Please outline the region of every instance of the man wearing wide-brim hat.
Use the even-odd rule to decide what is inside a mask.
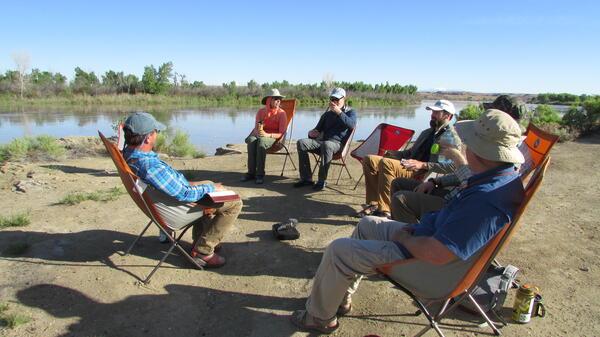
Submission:
[[[392,218],[395,220],[409,223],[418,222],[423,214],[441,209],[446,203],[451,198],[458,192],[458,186],[464,183],[472,174],[466,165],[461,166],[457,166],[456,172],[432,178],[427,181],[420,183],[414,180],[410,180],[402,178],[398,178],[393,181],[391,187],[391,202]],[[501,95],[492,102],[483,104],[486,108],[500,110],[508,114],[517,121],[526,113],[526,108],[522,102],[517,98],[513,96]],[[456,128],[460,127],[466,121],[460,121],[455,124]],[[519,150],[528,152],[527,148],[520,145]],[[528,168],[521,166],[520,175]]]
[[[523,187],[515,165],[523,162],[523,157],[517,147],[520,140],[520,126],[507,114],[498,110],[488,110],[477,120],[464,123],[459,133],[466,146],[466,158],[458,151],[454,151],[456,163],[467,163],[474,175],[468,179],[466,186],[439,211],[425,214],[419,223],[410,224],[373,216],[364,217],[357,225],[351,237],[334,240],[326,249],[314,279],[311,293],[306,303],[306,310],[297,310],[291,317],[292,322],[301,329],[330,333],[339,328],[338,318],[349,312],[354,305],[352,298],[363,275],[371,274],[375,266],[411,259],[403,264],[403,273],[393,276],[395,280],[402,284],[408,289],[427,298],[436,298],[448,293],[453,289],[473,262],[471,257],[483,247],[513,219],[524,197]],[[428,265],[439,265],[446,278],[430,277],[431,270],[424,274],[422,261]],[[464,273],[452,272],[462,269]]]

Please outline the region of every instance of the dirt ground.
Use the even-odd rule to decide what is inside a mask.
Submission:
[[[0,302],[9,304],[9,311],[31,316],[31,321],[12,329],[0,328],[1,336],[312,336],[293,327],[288,318],[292,311],[302,308],[324,248],[333,239],[349,236],[357,220],[351,216],[363,201],[364,181],[353,191],[354,181],[343,175],[339,185],[332,179],[330,187],[320,192],[290,187],[298,175],[289,164],[283,177],[279,176],[284,156],[268,156],[266,184],[240,183],[239,178],[245,170],[245,153],[191,160],[167,159],[178,169],[187,170],[199,178],[225,183],[243,196],[244,208],[237,224],[223,244],[223,254],[229,261],[222,269],[201,271],[193,269],[182,256],[171,255],[147,286],[140,282],[154,266],[166,247],[157,241],[157,230],[152,228],[128,257],[123,252],[148,221],[126,194],[107,202],[86,201],[72,206],[57,203],[69,193],[100,191],[122,185],[108,156],[92,155],[59,161],[8,163],[1,169],[0,184],[1,216],[29,212],[32,222],[26,227],[0,229]],[[517,265],[521,270],[518,277],[522,282],[540,287],[548,314],[525,325],[510,323],[500,331],[507,336],[600,336],[600,253],[598,219],[600,164],[594,156],[600,149],[600,136],[574,142],[557,144],[552,152],[552,162],[543,185],[531,203],[513,240],[500,257],[501,263]],[[408,297],[385,281],[372,277],[365,280],[355,297],[352,314],[340,320],[341,327],[334,336],[411,336],[426,324],[424,317],[410,317],[415,308]],[[469,314],[458,312],[445,321],[452,324],[446,331],[448,336],[470,336],[491,331],[477,327],[479,321]],[[271,225],[291,217],[299,219],[300,240],[279,243],[271,234]],[[30,249],[19,255],[10,255],[7,247],[19,243],[27,243]],[[355,179],[361,174],[358,161],[349,158],[350,170]],[[508,319],[515,294],[513,289],[505,303],[504,314]],[[25,193],[14,190],[17,182],[26,189]],[[331,179],[336,177],[339,169],[335,166],[330,172]]]

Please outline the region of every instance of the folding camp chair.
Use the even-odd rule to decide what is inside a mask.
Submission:
[[[359,146],[350,153],[351,156],[356,159],[362,164],[364,158],[369,155],[377,155],[382,156],[386,151],[391,150],[395,151],[407,145],[416,131],[384,123],[380,123],[374,130]],[[365,174],[363,172],[353,188],[356,189]]]
[[[134,246],[144,234],[151,224],[154,223],[164,235],[168,238],[171,243],[169,248],[159,262],[149,274],[143,282],[147,284],[152,276],[170,254],[176,248],[195,266],[200,269],[204,268],[190,256],[180,245],[180,241],[183,236],[192,225],[191,223],[181,228],[174,228],[165,222],[155,207],[149,194],[146,190],[147,185],[133,173],[123,157],[117,146],[111,142],[99,131],[99,135],[116,167],[123,184],[131,197],[136,204],[150,219],[149,223],[145,226],[143,230],[126,251],[125,255],[128,255]],[[182,231],[176,238],[175,231]]]
[[[540,186],[551,158],[547,156],[541,165],[537,167],[525,189],[525,196],[512,222],[508,224],[485,246],[465,261],[456,260],[447,265],[434,265],[413,259],[377,266],[374,270],[381,276],[389,281],[412,298],[419,308],[416,314],[424,313],[430,324],[414,336],[421,336],[432,328],[442,337],[445,336],[440,328],[441,320],[465,300],[470,300],[487,323],[493,330],[495,335],[501,334],[496,325],[492,322],[471,294],[477,284],[502,248],[507,245],[518,226],[520,217],[526,209],[529,202]],[[427,310],[427,306],[434,302],[442,302],[441,308],[434,316]],[[427,286],[427,282],[438,282],[435,287]],[[444,284],[439,284],[439,280],[443,280]],[[427,278],[418,277],[426,274]],[[450,305],[452,299],[454,303]]]
[[[346,161],[349,151],[350,145],[352,142],[356,128],[356,125],[355,128],[351,129],[344,138],[339,151],[333,155],[331,165],[340,165],[341,167],[335,184],[339,184],[339,181],[344,168],[352,180],[352,177],[347,167]],[[319,165],[321,161],[321,157],[318,153],[312,152],[316,162],[312,170],[313,175],[315,171]],[[334,161],[340,161],[339,163]]]
[[[520,170],[521,179],[525,181],[529,173],[540,165],[547,156],[554,145],[559,139],[561,137],[546,132],[540,129],[530,122],[526,130],[524,141],[520,144],[519,148],[524,155],[526,161],[521,165]]]
[[[287,120],[286,132],[279,138],[276,141],[268,150],[267,148],[267,154],[278,154],[285,155],[284,163],[281,172],[281,176],[283,176],[288,157],[296,171],[296,167],[294,163],[290,154],[289,147],[291,143],[293,130],[293,119],[295,112],[297,100],[294,99],[281,100],[281,108],[286,112]],[[285,144],[286,138],[288,139],[288,145]],[[279,152],[282,148],[286,152]],[[287,131],[289,127],[289,136]]]

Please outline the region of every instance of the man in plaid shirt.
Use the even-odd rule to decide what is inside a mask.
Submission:
[[[219,244],[237,218],[243,205],[240,200],[211,205],[217,211],[213,214],[204,214],[205,207],[189,202],[198,202],[208,193],[225,189],[222,185],[207,181],[189,183],[182,174],[160,159],[156,153],[152,151],[155,144],[158,133],[166,128],[164,124],[160,123],[150,113],[136,112],[127,118],[124,126],[125,142],[126,146],[123,150],[123,156],[134,174],[149,185],[148,191],[155,206],[167,224],[175,228],[181,228],[193,222],[192,235],[194,241],[191,255],[203,266],[209,268],[215,268],[223,266],[226,262],[225,258],[214,252],[220,248]]]

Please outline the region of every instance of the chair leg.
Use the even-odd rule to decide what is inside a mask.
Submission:
[[[429,329],[433,329],[437,332],[440,337],[444,337],[445,336],[439,326],[439,321],[438,317],[440,317],[445,311],[451,299],[447,299],[449,300],[444,301],[443,305],[435,316],[432,316],[427,310],[425,305],[420,302],[422,301],[415,301],[420,304],[421,310],[422,312],[429,321],[430,325],[424,328],[415,335],[415,337],[419,337],[425,334]]]
[[[291,154],[286,146],[284,144],[284,149],[286,150],[286,154],[288,158],[289,156],[290,161],[294,168],[294,170],[297,170],[297,168],[294,162],[293,161]]]
[[[165,254],[159,262],[154,268],[143,282],[144,284],[148,284],[150,280],[150,279],[153,275],[158,269],[161,265],[171,253],[176,246],[178,246],[178,244],[177,242],[173,242],[170,247],[166,254]]]
[[[132,249],[139,240],[145,233],[153,221],[151,219],[149,222],[143,230],[128,248],[124,255],[128,255]]]
[[[362,174],[361,175],[357,181],[353,189],[354,190],[356,190],[357,187],[364,176],[364,173]]]
[[[501,333],[494,323],[491,320],[483,310],[471,294],[468,295],[469,300],[473,303],[485,320],[490,327],[494,332],[495,335],[501,335]]]
[[[280,176],[283,176],[285,169],[288,157],[289,157],[289,159],[294,168],[294,170],[297,170],[297,168],[295,164],[287,147],[283,144],[282,145],[284,150],[286,151],[284,161],[283,167],[281,172]]]

